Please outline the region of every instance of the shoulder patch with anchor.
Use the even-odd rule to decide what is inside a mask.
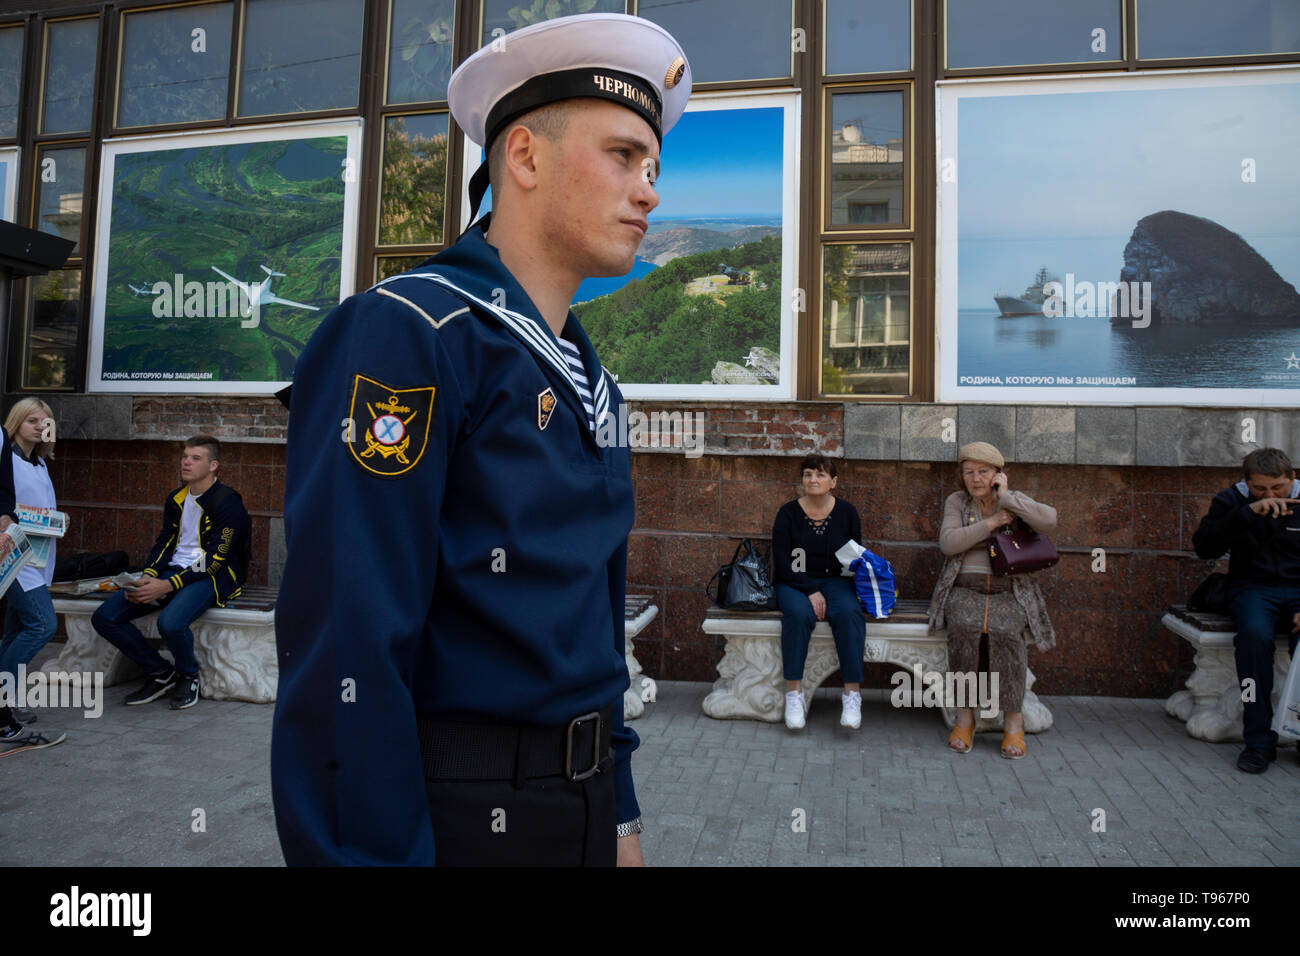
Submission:
[[[436,388],[432,386],[403,389],[397,389],[357,373],[354,377],[349,416],[354,425],[347,446],[350,454],[363,469],[382,477],[398,477],[414,468],[426,449],[432,419]]]

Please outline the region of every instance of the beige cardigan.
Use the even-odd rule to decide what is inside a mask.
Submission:
[[[932,596],[929,611],[929,627],[931,632],[945,627],[944,610],[949,595],[961,568],[965,553],[975,547],[984,547],[990,536],[974,500],[963,490],[949,496],[945,503],[939,541],[940,548],[946,558]],[[1041,652],[1055,647],[1055,636],[1041,591],[1034,577],[1030,574],[1012,576],[1012,594],[1025,612],[1028,622],[1026,642],[1035,644]],[[1008,491],[999,499],[1000,506],[1018,516],[1035,531],[1046,534],[1057,527],[1057,513],[1054,508],[1034,501],[1022,492]]]

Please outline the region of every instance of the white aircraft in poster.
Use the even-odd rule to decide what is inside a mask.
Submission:
[[[128,287],[133,294],[138,297],[150,296],[160,294],[161,290],[155,290],[153,286],[157,284],[147,282],[139,286],[127,282]]]
[[[272,270],[261,264],[261,269],[267,274],[267,278],[259,283],[246,283],[236,279],[214,265],[210,267],[221,276],[241,289],[248,301],[247,315],[267,304],[277,303],[298,308],[316,311],[320,308],[278,297],[271,293],[271,285],[273,277],[285,277],[284,273]]]

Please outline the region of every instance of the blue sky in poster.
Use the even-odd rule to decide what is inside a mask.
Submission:
[[[1093,281],[1116,281],[1123,263],[1123,250],[1138,219],[1168,208],[1207,218],[1243,236],[1285,280],[1300,288],[1300,182],[1293,173],[1300,150],[1300,125],[1280,119],[1300,115],[1300,84],[1265,85],[962,98],[959,109],[959,309],[992,309],[996,290],[1020,294],[1039,267]],[[1257,182],[1242,182],[1242,160],[1255,159]]]
[[[661,201],[650,220],[701,218],[720,216],[781,216],[783,110],[778,107],[687,112],[666,136],[661,154],[662,170],[656,186]]]

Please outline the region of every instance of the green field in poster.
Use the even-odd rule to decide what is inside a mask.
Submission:
[[[341,175],[348,142],[346,135],[168,149],[116,155],[114,166],[105,299],[102,380],[145,381],[281,382],[290,380],[298,354],[324,315],[339,301],[346,182]]]

